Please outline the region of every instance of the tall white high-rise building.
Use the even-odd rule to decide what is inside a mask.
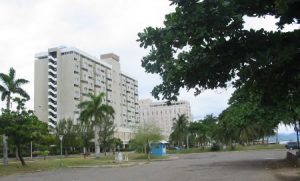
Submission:
[[[153,124],[153,123],[159,128],[160,128],[162,135],[167,139],[168,139],[172,131],[173,121],[174,118],[178,118],[178,115],[184,114],[186,115],[188,120],[191,121],[192,119],[190,104],[188,101],[182,101],[172,102],[169,105],[165,102],[154,102],[150,99],[143,99],[139,101],[140,109],[141,124],[146,124],[148,123]]]
[[[115,120],[116,131],[114,136],[121,139],[126,144],[134,136],[133,129],[140,124],[138,98],[138,84],[137,80],[122,72],[120,68],[120,60],[118,56],[112,53],[101,55],[100,60],[76,48],[70,47],[54,47],[45,52],[35,54],[35,70],[34,93],[34,110],[39,119],[48,123],[49,127],[55,127],[59,120],[71,118],[77,125],[80,112],[77,106],[80,102],[88,99],[88,93],[98,94],[104,92],[106,96],[104,102],[111,105],[115,111]]]

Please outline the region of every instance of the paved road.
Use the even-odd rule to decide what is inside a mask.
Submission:
[[[21,175],[16,175],[4,177],[0,177],[0,181],[120,181],[200,181],[253,181],[261,180],[264,181],[277,181],[278,179],[274,174],[274,170],[268,168],[274,159],[282,159],[285,157],[286,151],[282,150],[273,150],[271,151],[231,152],[208,153],[194,154],[178,155],[178,159],[170,161],[156,161],[149,164],[137,166],[121,168],[66,168],[57,170]]]

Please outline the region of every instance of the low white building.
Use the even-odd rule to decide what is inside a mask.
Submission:
[[[173,121],[174,118],[178,118],[178,115],[185,114],[190,122],[192,119],[190,104],[188,101],[181,101],[173,102],[169,105],[165,102],[154,102],[150,99],[144,99],[139,101],[140,109],[140,116],[141,124],[153,123],[158,127],[159,127],[163,136],[167,139],[168,139],[172,131]]]

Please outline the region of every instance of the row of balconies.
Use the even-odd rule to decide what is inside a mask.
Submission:
[[[57,54],[56,52],[50,52],[48,58],[48,118],[49,120],[48,125],[52,127],[54,127],[56,126],[57,118],[57,62],[55,56],[56,58]]]

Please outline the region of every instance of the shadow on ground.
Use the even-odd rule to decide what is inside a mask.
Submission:
[[[193,172],[199,170],[199,169],[204,170],[218,167],[222,169],[224,171],[228,170],[230,171],[235,170],[236,172],[248,170],[268,170],[280,180],[285,181],[300,181],[300,168],[290,164],[284,159],[264,159],[262,160],[253,160],[235,161],[217,162],[209,164],[194,164],[190,165],[188,171]]]

